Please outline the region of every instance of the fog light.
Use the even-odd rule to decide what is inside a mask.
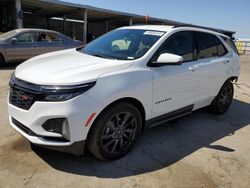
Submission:
[[[50,119],[45,122],[42,126],[46,131],[60,134],[65,138],[69,140],[69,129],[68,120],[65,118],[56,118],[54,119]]]

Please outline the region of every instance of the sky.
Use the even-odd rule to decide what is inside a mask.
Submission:
[[[63,1],[87,5],[113,10],[143,15],[148,15],[152,17],[156,17],[166,19],[182,22],[190,24],[195,24],[203,26],[212,27],[234,31],[236,31],[235,38],[250,38],[250,0],[125,0],[68,0],[61,0]]]

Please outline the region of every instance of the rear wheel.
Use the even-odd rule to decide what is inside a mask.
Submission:
[[[119,158],[125,155],[134,145],[140,134],[142,125],[142,119],[140,113],[137,108],[132,105],[128,103],[121,103],[110,107],[101,114],[97,119],[93,125],[93,130],[91,130],[90,137],[88,141],[88,148],[92,154],[93,154],[98,158],[102,160],[110,160]]]
[[[232,82],[229,80],[223,84],[223,85],[218,94],[215,98],[210,106],[210,110],[212,113],[219,114],[224,114],[228,109],[232,101],[234,92],[234,88]]]

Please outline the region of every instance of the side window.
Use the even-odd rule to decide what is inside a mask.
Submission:
[[[160,54],[165,53],[169,53],[182,56],[184,62],[186,61],[190,61],[194,60],[193,40],[192,33],[193,32],[186,31],[182,31],[177,33],[176,33],[171,36],[166,41],[159,49],[156,58],[158,58]]]
[[[39,42],[61,42],[62,40],[57,34],[44,32],[40,32],[38,39]]]
[[[234,43],[231,39],[224,37],[221,36],[226,43],[234,50],[234,52],[238,54],[238,51]]]
[[[226,48],[224,46],[220,40],[219,41],[218,37],[212,34],[199,32],[196,32],[196,39],[198,43],[198,59],[210,58],[213,57],[222,56],[226,54],[227,52]]]
[[[198,43],[198,58],[200,59],[209,58],[217,56],[217,47],[216,36],[206,33],[197,32],[196,34],[196,38]]]
[[[227,52],[226,48],[225,47],[217,37],[218,43],[217,47],[218,49],[218,56],[222,56],[226,54]]]
[[[36,42],[37,41],[37,37],[36,33],[32,32],[25,32],[27,33],[23,33],[17,36],[17,42],[28,43]]]

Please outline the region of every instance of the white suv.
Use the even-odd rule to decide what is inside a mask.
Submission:
[[[10,124],[33,144],[79,155],[83,154],[85,145],[98,158],[104,160],[116,159],[125,155],[132,147],[141,133],[148,128],[187,114],[202,107],[209,106],[212,112],[219,114],[225,113],[231,103],[233,96],[233,86],[232,81],[237,80],[240,70],[240,59],[233,43],[227,36],[205,29],[181,26],[177,27],[165,26],[146,25],[144,26],[133,26],[120,28],[106,34],[80,49],[72,49],[49,53],[32,58],[17,67],[10,80],[10,89],[8,105]],[[121,40],[128,44],[123,48],[113,48],[112,43]]]

